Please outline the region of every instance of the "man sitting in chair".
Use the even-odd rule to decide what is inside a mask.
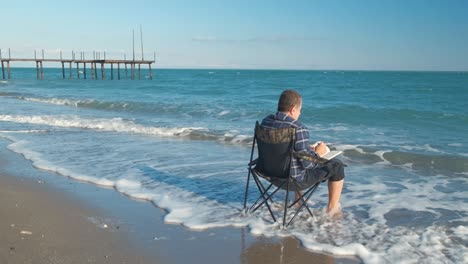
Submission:
[[[344,168],[343,163],[336,159],[332,162],[322,165],[317,165],[310,161],[294,158],[293,157],[291,167],[291,176],[295,178],[301,190],[310,187],[319,181],[323,181],[328,180],[328,191],[329,197],[327,211],[330,215],[334,215],[340,212],[341,208],[339,202],[344,182]],[[315,148],[309,144],[309,132],[306,126],[299,122],[298,120],[301,113],[302,103],[301,95],[296,91],[292,90],[284,90],[280,96],[278,104],[278,110],[275,115],[270,115],[264,118],[261,125],[266,128],[271,129],[287,128],[291,127],[296,129],[296,142],[294,148],[295,151],[306,151],[314,155],[319,156],[323,155],[326,150],[326,143],[319,143]],[[296,198],[299,197],[298,191],[296,191]]]

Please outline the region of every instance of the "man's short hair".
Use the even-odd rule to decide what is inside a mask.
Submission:
[[[281,93],[278,103],[278,111],[283,112],[287,112],[294,107],[300,105],[302,100],[300,95],[297,91],[293,90],[286,90]]]

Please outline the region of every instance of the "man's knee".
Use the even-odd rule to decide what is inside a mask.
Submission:
[[[340,181],[344,179],[345,177],[344,168],[344,164],[338,159],[334,158],[331,163],[331,167],[329,171],[330,174],[329,181]]]

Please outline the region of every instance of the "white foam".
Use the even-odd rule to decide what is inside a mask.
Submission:
[[[374,152],[374,154],[382,159],[382,162],[377,163],[379,164],[384,165],[391,165],[392,163],[384,158],[384,154],[392,151],[379,150],[379,151]]]
[[[468,227],[464,226],[460,226],[462,225],[459,226],[455,228],[453,228],[453,230],[454,234],[464,239],[468,239]]]
[[[377,164],[384,165],[391,165],[392,163],[384,158],[384,154],[390,151],[385,150],[381,150],[373,152],[367,152],[361,147],[375,147],[377,146],[372,144],[370,145],[361,145],[343,144],[339,144],[334,146],[337,150],[343,151],[350,150],[354,150],[361,154],[365,155],[368,154],[372,154],[380,158],[382,161],[377,163]]]
[[[140,186],[137,181],[119,180],[115,186],[117,190],[131,197],[150,201],[159,207],[166,209],[169,213],[164,217],[165,222],[170,223],[182,224],[192,229],[202,229],[235,225],[246,226],[239,217],[239,210],[230,206],[224,205],[200,196],[195,195],[191,192],[181,189],[175,186],[171,186],[163,183],[159,183],[150,190]],[[231,214],[232,218],[225,218]]]
[[[7,148],[11,150],[24,156],[28,160],[32,161],[34,167],[40,169],[57,173],[64,176],[83,181],[92,183],[103,186],[114,186],[114,182],[106,179],[102,178],[95,177],[73,172],[63,167],[57,166],[50,162],[42,158],[41,154],[28,149],[24,146],[29,143],[26,141],[19,141],[8,145]]]
[[[413,151],[416,150],[420,150],[429,152],[440,153],[445,153],[445,152],[434,147],[429,144],[425,144],[422,146],[400,146],[400,148],[407,150]]]
[[[325,125],[315,124],[311,124],[306,126],[311,130],[309,131],[337,131],[335,132],[345,131],[349,130],[349,126],[348,128],[345,124],[336,123],[338,124],[331,124],[324,126]]]
[[[219,116],[223,116],[228,114],[231,112],[229,110],[225,110],[221,112],[217,115]]]
[[[191,130],[201,130],[201,128],[192,127],[182,128],[151,127],[147,127],[136,123],[118,118],[107,119],[99,118],[91,118],[93,119],[82,118],[78,116],[22,116],[0,115],[0,121],[6,121],[10,122],[32,124],[53,126],[55,127],[76,128],[91,129],[103,131],[107,131],[131,133],[164,136],[171,136],[188,134]]]
[[[329,129],[329,130],[334,131],[345,131],[349,130],[349,128],[343,125],[336,125],[330,128]]]
[[[348,150],[355,150],[363,154],[364,154],[364,152],[361,148],[360,149],[358,145],[344,144],[340,144],[335,146],[337,150],[343,151]]]
[[[230,138],[230,142],[235,143],[240,143],[245,142],[249,139],[253,137],[252,136],[244,135],[239,135],[225,134],[222,140],[226,140],[226,138]]]
[[[190,135],[192,131],[197,131],[204,132],[209,134],[209,130],[201,127],[160,127],[146,126],[138,124],[133,121],[116,118],[107,119],[103,118],[84,118],[76,115],[60,116],[49,116],[45,115],[41,116],[26,116],[0,115],[0,121],[4,121],[27,124],[45,125],[49,126],[67,128],[72,128],[91,129],[100,131],[141,134],[146,135],[177,137],[185,137]],[[239,143],[243,143],[252,137],[245,135],[235,135],[227,133],[223,136],[216,136],[217,140],[222,142]],[[40,130],[29,130],[32,131],[42,131]]]
[[[45,103],[50,104],[61,105],[78,107],[78,105],[83,103],[88,104],[94,102],[94,100],[73,100],[69,99],[51,98],[44,99],[40,98],[34,98],[24,97],[23,100],[27,101]]]
[[[357,256],[366,263],[382,263],[383,259],[381,254],[374,253],[370,251],[364,246],[358,243],[352,243],[345,246],[338,247],[327,244],[319,243],[315,242],[313,239],[307,238],[302,234],[296,234],[300,239],[304,246],[307,248],[315,251],[328,252],[332,253],[336,255],[347,256]]]
[[[48,130],[0,130],[0,133],[42,133],[49,132]]]

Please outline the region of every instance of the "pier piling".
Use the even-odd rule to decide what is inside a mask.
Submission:
[[[44,80],[44,72],[43,65],[43,61],[40,61],[41,75],[41,80]]]
[[[7,64],[7,69],[8,79],[11,79],[10,68],[10,62],[8,59]]]
[[[39,61],[36,61],[36,76],[38,80],[40,79],[39,66]]]
[[[141,64],[138,64],[138,79],[141,80]]]
[[[65,79],[65,75],[64,62],[63,61],[61,62],[62,68],[62,78]]]
[[[3,60],[1,61],[2,71],[2,78],[5,79],[5,75],[4,64]]]
[[[148,64],[149,68],[150,80],[154,79],[153,78],[152,73],[151,64]]]

